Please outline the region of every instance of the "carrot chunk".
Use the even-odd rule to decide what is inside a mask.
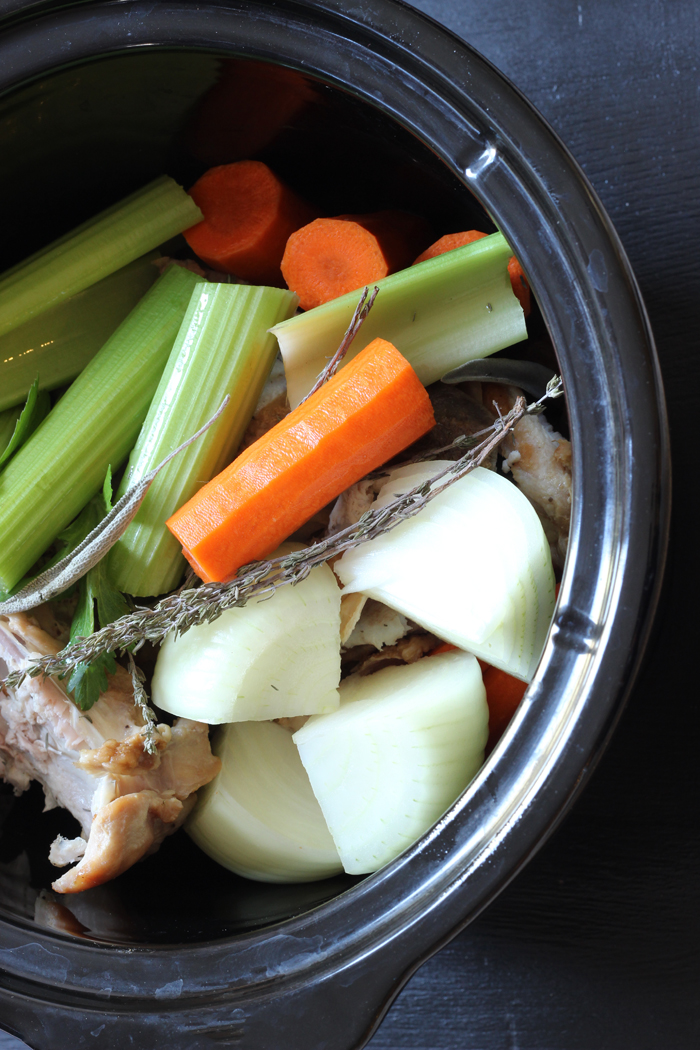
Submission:
[[[486,236],[483,232],[472,230],[459,233],[445,235],[431,245],[415,259],[413,265],[435,257],[478,240]],[[529,285],[524,275],[521,267],[516,257],[512,256],[508,263],[508,270],[513,290],[522,307],[525,317],[529,315],[531,307]]]
[[[247,160],[211,168],[192,186],[189,193],[204,215],[204,220],[184,232],[186,240],[195,253],[208,265],[218,270],[231,273],[255,284],[278,285],[282,283],[280,265],[288,238],[295,231],[309,223],[316,214],[310,206],[288,187],[262,162]]]
[[[514,255],[509,259],[508,266],[508,270],[514,293],[520,302],[525,317],[529,316],[531,307],[530,294],[530,287],[525,277],[519,262]]]
[[[487,236],[485,233],[475,230],[445,235],[432,244],[415,259],[413,265],[436,257],[447,252],[466,245]]]
[[[380,279],[409,265],[419,247],[429,240],[429,227],[423,218],[401,211],[384,211],[365,215],[343,215],[332,218],[321,218],[300,229],[289,238],[282,261],[282,273],[289,288],[298,294],[301,308],[307,310]]]
[[[280,134],[290,127],[312,103],[319,99],[319,91],[300,74],[292,70],[266,62],[242,59],[232,59],[223,61],[219,79],[206,94],[197,108],[188,128],[187,139],[190,152],[199,160],[210,166],[251,158],[271,144]]]
[[[435,424],[431,401],[411,366],[391,343],[376,338],[319,390],[252,445],[169,519],[167,526],[183,546],[183,552],[199,576],[207,582],[229,580],[242,564],[264,557],[333,498],[417,439]]]
[[[493,749],[507,727],[521,701],[527,687],[526,683],[493,666],[487,665],[482,669],[489,710],[489,736],[486,749],[487,755]]]
[[[443,642],[436,648],[431,651],[426,655],[431,656],[439,655],[447,652],[456,651],[458,647],[450,643],[445,643]]]

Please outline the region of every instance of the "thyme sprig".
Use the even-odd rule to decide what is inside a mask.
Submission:
[[[157,747],[155,734],[156,730],[156,716],[149,704],[148,697],[144,686],[145,680],[145,674],[135,663],[132,652],[128,650],[127,655],[132,682],[135,704],[139,709],[144,719],[145,724],[142,731],[144,739],[144,749],[147,753],[152,755],[157,753]]]
[[[528,406],[524,397],[518,397],[511,411],[497,418],[481,442],[458,460],[451,463],[431,479],[403,494],[382,508],[367,510],[356,523],[303,549],[278,558],[255,562],[241,568],[237,577],[228,583],[208,583],[196,588],[182,589],[167,596],[151,608],[140,607],[86,638],[77,640],[56,655],[40,657],[26,667],[7,676],[5,683],[11,687],[17,687],[26,676],[54,675],[62,679],[80,663],[90,663],[104,653],[130,649],[135,652],[145,641],[160,642],[170,633],[182,634],[192,626],[213,621],[229,608],[241,607],[253,599],[261,600],[271,596],[279,587],[299,583],[317,566],[361,544],[390,531],[402,522],[413,517],[438,495],[484,462],[491,453],[524,415],[540,413],[546,400],[560,396],[563,391],[560,378],[556,377],[550,384],[544,397]]]
[[[303,404],[331,378],[335,375],[351,344],[371,310],[380,291],[379,287],[375,286],[370,296],[369,287],[365,286],[359,299],[348,327],[338,348],[317,378],[309,392],[305,396],[299,404]]]

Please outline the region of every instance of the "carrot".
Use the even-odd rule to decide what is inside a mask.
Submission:
[[[419,217],[403,211],[383,211],[365,215],[342,215],[331,218],[321,218],[300,229],[289,238],[282,261],[282,272],[288,287],[299,295],[301,308],[307,310],[380,279],[409,265],[417,249],[429,239],[429,226]]]
[[[486,236],[486,234],[475,230],[445,235],[429,247],[415,259],[413,265],[422,262],[473,242]],[[508,262],[508,271],[514,293],[519,300],[525,316],[529,315],[531,306],[530,299],[530,289],[517,258],[513,255]]]
[[[512,256],[509,260],[508,265],[508,271],[513,289],[514,293],[520,302],[525,317],[529,316],[531,308],[530,293],[530,288],[519,263],[516,257]]]
[[[457,650],[456,646],[450,643],[442,643],[436,648],[430,651],[427,655],[430,656],[440,655],[440,654]]]
[[[436,257],[447,252],[466,245],[483,238],[488,235],[484,233],[476,230],[472,230],[459,233],[445,235],[431,245],[414,260],[413,265]]]
[[[486,749],[487,755],[492,750],[502,735],[521,701],[527,687],[526,683],[493,666],[487,665],[483,672],[483,678],[489,710],[489,736]]]
[[[204,215],[204,220],[184,232],[188,244],[205,263],[215,269],[234,274],[257,285],[281,285],[280,264],[289,235],[309,223],[315,214],[312,208],[290,189],[264,163],[247,160],[211,168],[192,186],[189,193]]]
[[[190,152],[199,160],[210,166],[250,158],[271,144],[278,135],[300,117],[307,107],[319,98],[319,92],[302,75],[290,69],[255,60],[234,59],[223,62],[219,79],[202,99],[188,128],[187,139]]]
[[[223,581],[232,577],[241,565],[265,556],[321,508],[355,482],[402,450],[434,425],[434,415],[428,395],[409,364],[390,342],[376,338],[320,389],[253,444],[168,520],[167,526],[183,546],[183,553],[204,581]]]

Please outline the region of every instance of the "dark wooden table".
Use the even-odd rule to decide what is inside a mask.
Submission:
[[[698,649],[698,498],[693,454],[700,373],[700,82],[700,4],[693,0],[415,0],[414,5],[452,29],[500,68],[540,110],[579,161],[619,231],[639,281],[652,321],[665,380],[675,460],[674,526],[666,595],[655,642],[615,737],[590,784],[564,824],[520,876],[482,916],[419,970],[398,998],[369,1046],[373,1050],[696,1050],[700,1045],[700,760],[698,677],[692,666]]]
[[[591,783],[566,822],[521,875],[481,917],[417,972],[391,1009],[370,1045],[372,1050],[693,1050],[700,1048],[700,760],[698,675],[691,668],[698,650],[698,541],[694,419],[700,374],[700,3],[692,0],[419,0],[414,4],[467,40],[499,67],[535,103],[580,162],[617,227],[639,279],[654,328],[665,378],[675,455],[675,520],[667,590],[656,641],[616,736]],[[0,1050],[23,1046],[0,1032]]]

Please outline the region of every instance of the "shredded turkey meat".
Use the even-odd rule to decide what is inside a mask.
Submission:
[[[397,458],[399,459],[412,458],[431,453],[448,445],[463,435],[474,435],[492,426],[493,418],[487,407],[460,386],[435,382],[427,388],[435,418],[435,426]],[[455,448],[441,454],[439,458],[447,460],[457,460],[464,455],[464,448]],[[497,453],[494,449],[482,466],[495,470],[497,461]]]
[[[35,779],[43,785],[47,810],[59,805],[69,810],[82,826],[82,836],[72,840],[59,836],[51,848],[50,859],[60,867],[77,859],[78,863],[52,885],[58,893],[78,892],[112,879],[155,848],[181,824],[194,803],[196,790],[215,777],[221,762],[211,754],[207,725],[179,718],[172,727],[160,724],[156,729],[156,755],[144,750],[144,719],[134,702],[131,676],[121,668],[109,679],[109,688],[88,712],[80,712],[55,679],[27,679],[16,689],[0,688],[0,775],[20,793]],[[57,653],[62,645],[39,624],[39,618],[25,614],[0,616],[0,678],[27,665],[31,654]]]
[[[397,641],[395,645],[386,646],[377,651],[375,647],[369,644],[348,649],[343,655],[342,664],[344,676],[351,673],[363,676],[371,674],[385,667],[414,663],[425,656],[441,644],[441,640],[431,633],[414,631]]]
[[[555,565],[562,567],[567,549],[571,512],[571,446],[569,441],[554,430],[543,415],[524,416],[503,440],[501,447],[506,469],[510,471],[515,482],[537,509],[550,544]],[[509,411],[522,391],[515,387],[496,384],[483,384],[482,391],[484,405],[493,407],[495,403],[503,414]]]

